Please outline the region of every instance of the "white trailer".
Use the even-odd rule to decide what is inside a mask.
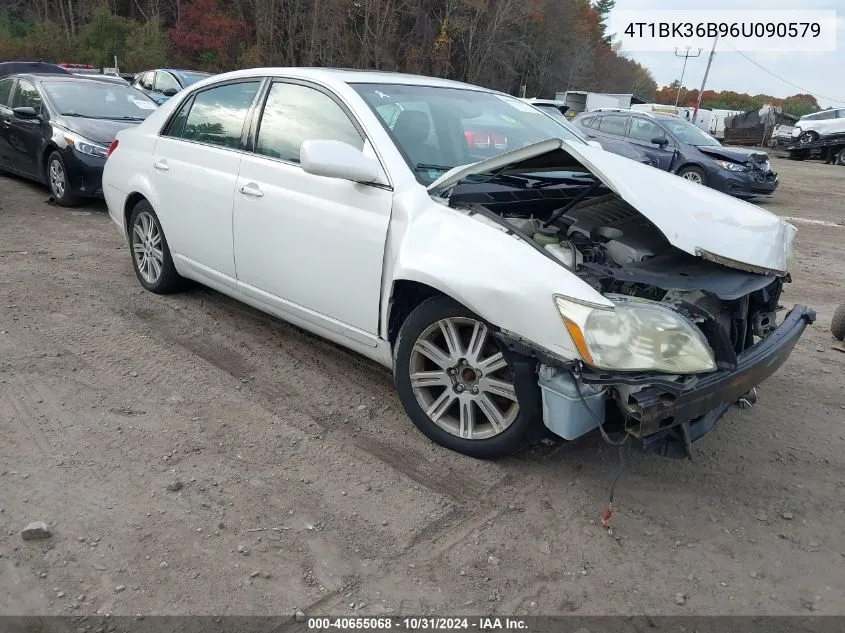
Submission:
[[[713,109],[710,124],[710,129],[706,130],[713,136],[718,139],[724,139],[725,131],[725,120],[727,117],[742,113],[742,111],[740,110]]]
[[[555,100],[562,102],[569,107],[569,112],[576,113],[595,110],[599,108],[614,108],[629,109],[631,105],[633,95],[629,94],[617,94],[597,93],[582,91],[567,91],[556,93]]]

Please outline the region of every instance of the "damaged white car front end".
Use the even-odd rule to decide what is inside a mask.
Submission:
[[[712,429],[725,411],[778,369],[815,315],[811,309],[795,305],[778,326],[782,285],[788,281],[795,227],[758,207],[593,148],[552,139],[447,172],[427,188],[438,208],[412,222],[397,254],[395,277],[437,285],[495,327],[495,339],[511,356],[512,372],[531,372],[531,381],[513,377],[522,415],[537,415],[554,434],[571,441],[605,424],[605,429],[629,433],[647,450],[671,456],[689,456],[693,442]],[[441,269],[429,249],[425,264],[415,258],[418,241],[438,244],[448,264]],[[472,261],[492,267],[492,276],[479,285]],[[473,231],[465,220],[479,221]],[[443,216],[446,205],[455,217]]]

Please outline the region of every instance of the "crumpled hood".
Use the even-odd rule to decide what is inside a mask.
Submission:
[[[699,151],[715,158],[727,160],[738,163],[743,164],[750,160],[756,162],[764,162],[769,160],[769,155],[765,152],[743,148],[719,146],[696,146]]]
[[[759,272],[767,271],[781,273],[787,273],[789,253],[798,229],[773,214],[757,206],[668,173],[591,146],[571,143],[558,139],[550,139],[473,164],[457,167],[448,171],[428,187],[430,194],[437,196],[466,177],[503,168],[530,171],[552,171],[556,162],[551,155],[560,151],[560,165],[571,164],[574,159],[598,178],[610,189],[657,226],[673,246],[692,255],[707,258],[731,267]],[[531,164],[542,163],[542,168]]]

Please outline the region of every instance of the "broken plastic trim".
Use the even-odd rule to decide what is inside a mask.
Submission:
[[[765,268],[752,265],[715,254],[700,248],[696,248],[696,255],[706,260],[726,266],[748,272],[766,275],[774,275],[780,277],[784,277],[789,273],[782,271]]]

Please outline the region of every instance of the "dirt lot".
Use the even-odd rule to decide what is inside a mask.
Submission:
[[[674,461],[633,453],[616,491],[613,535],[597,524],[618,459],[597,437],[551,449],[541,446],[499,463],[479,462],[433,446],[405,419],[386,370],[205,288],[166,298],[143,292],[132,272],[128,251],[101,204],[72,211],[49,205],[44,188],[0,175],[0,544],[0,614],[290,614],[300,609],[310,614],[460,613],[465,614],[769,614],[845,613],[845,466],[845,354],[831,350],[830,321],[835,305],[844,300],[845,168],[778,160],[783,184],[768,208],[798,225],[799,266],[783,303],[807,302],[820,316],[785,367],[760,388],[760,403],[751,410],[732,409],[713,433],[699,443],[695,461]],[[46,540],[23,541],[18,532],[35,519],[48,522],[55,535]]]

